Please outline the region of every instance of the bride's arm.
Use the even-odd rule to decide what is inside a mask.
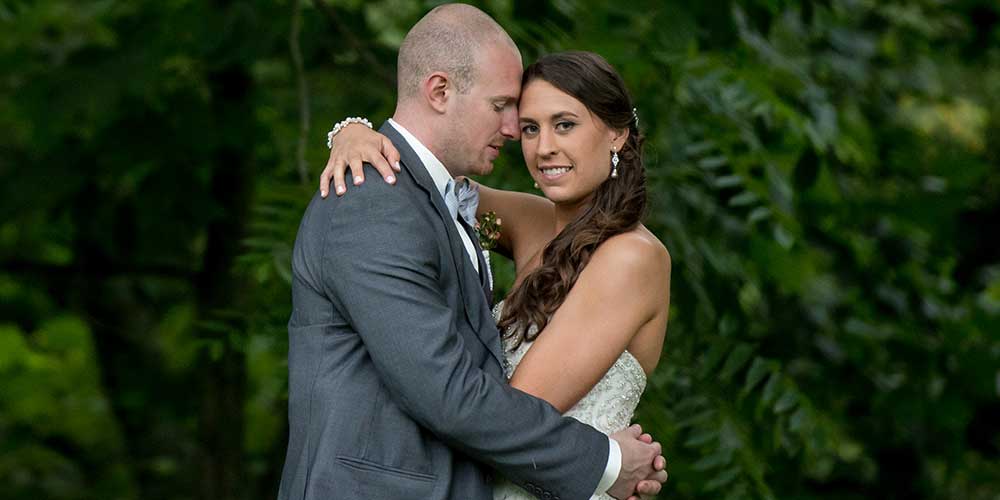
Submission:
[[[477,183],[480,191],[480,203],[477,210],[477,217],[493,210],[502,222],[499,242],[494,250],[519,264],[537,253],[539,242],[549,241],[554,235],[554,215],[551,202],[543,197],[524,193],[496,189]],[[333,142],[328,162],[320,177],[321,195],[325,198],[332,178],[335,192],[339,197],[347,192],[347,185],[344,179],[349,169],[353,175],[354,184],[359,185],[364,182],[363,163],[371,163],[390,184],[396,182],[388,165],[397,165],[400,158],[399,152],[385,136],[363,125],[349,124],[339,132]]]
[[[650,237],[628,233],[611,238],[598,248],[562,304],[519,364],[511,380],[512,386],[549,402],[561,412],[566,412],[588,393],[610,368],[626,348],[635,347],[645,350],[645,362],[640,358],[645,370],[652,371],[658,359],[665,333],[669,298],[670,259],[665,249]],[[643,338],[635,336],[641,329]]]

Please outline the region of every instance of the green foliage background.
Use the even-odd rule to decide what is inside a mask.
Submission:
[[[543,52],[572,49],[596,50],[620,69],[636,98],[647,147],[651,202],[648,224],[673,255],[672,311],[664,357],[640,407],[639,420],[664,443],[672,475],[661,498],[859,499],[864,498],[999,499],[1000,493],[1000,182],[1000,6],[988,0],[766,0],[693,2],[638,0],[633,2],[492,0],[479,4],[507,28],[529,62]],[[0,433],[0,480],[4,498],[93,499],[274,498],[286,443],[286,340],[284,326],[290,311],[289,254],[299,218],[325,161],[324,133],[334,120],[363,113],[379,122],[393,111],[394,53],[406,30],[436,1],[0,0]],[[516,145],[508,147],[487,184],[526,191],[531,188]],[[499,261],[501,289],[510,286],[511,267]]]

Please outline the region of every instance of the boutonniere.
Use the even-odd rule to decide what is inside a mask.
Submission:
[[[491,210],[483,214],[478,218],[474,229],[479,239],[480,245],[484,251],[488,251],[493,249],[496,245],[501,235],[502,219],[497,216],[496,212]]]

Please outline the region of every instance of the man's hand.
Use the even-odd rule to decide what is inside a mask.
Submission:
[[[666,482],[668,478],[666,467],[666,459],[661,455],[655,458],[653,464],[654,472],[653,476],[639,482],[635,495],[631,496],[628,500],[643,500],[651,498],[655,496],[660,492],[662,484]],[[645,433],[640,436],[640,440],[648,444],[654,443],[651,435]]]
[[[640,425],[632,426],[611,436],[619,444],[622,454],[622,466],[617,480],[608,491],[609,495],[619,499],[636,500],[659,493],[662,483],[667,480],[667,474],[665,470],[665,460],[661,455],[662,448],[659,443],[653,441],[651,435],[643,434]]]
[[[320,191],[323,198],[328,195],[331,178],[334,182],[334,189],[338,196],[343,195],[346,191],[345,174],[348,166],[352,172],[355,186],[364,182],[363,163],[367,162],[374,166],[388,184],[395,184],[395,173],[400,171],[399,161],[400,157],[399,153],[387,137],[360,124],[348,124],[334,138],[328,162],[320,177]]]
[[[667,480],[667,459],[661,455],[653,459],[653,475],[639,482],[635,489],[636,493],[628,498],[628,500],[642,500],[654,497],[660,493],[660,488]],[[653,441],[653,436],[646,434],[639,436],[639,440],[650,445]]]

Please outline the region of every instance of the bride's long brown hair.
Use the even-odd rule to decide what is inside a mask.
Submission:
[[[562,303],[597,247],[607,239],[635,228],[645,213],[646,205],[645,175],[642,158],[643,138],[639,132],[631,98],[621,77],[605,59],[591,52],[562,52],[544,56],[524,70],[522,88],[535,80],[543,80],[578,100],[608,127],[617,130],[629,129],[629,136],[619,153],[618,178],[611,178],[611,150],[607,154],[609,176],[593,193],[589,205],[544,248],[540,266],[531,271],[506,299],[499,327],[513,342],[515,348],[524,340],[532,341],[538,334],[529,335],[528,325],[536,324],[539,332],[544,329],[550,317]]]

